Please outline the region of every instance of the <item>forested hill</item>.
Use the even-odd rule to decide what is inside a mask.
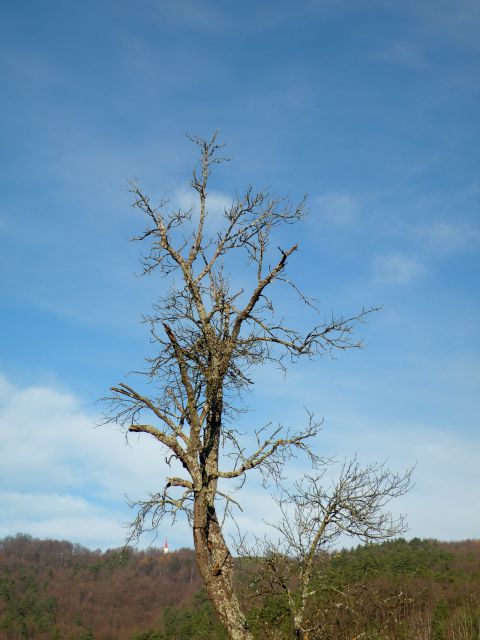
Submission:
[[[201,586],[192,551],[186,549],[166,555],[159,549],[136,552],[129,550],[92,551],[67,541],[40,540],[21,534],[1,540],[0,545],[0,625],[5,639],[32,638],[85,640],[90,638],[123,640],[130,637],[134,632],[161,625],[162,615],[166,608],[188,606]]]
[[[221,640],[225,637],[214,617],[201,587],[193,552],[185,549],[166,555],[160,550],[95,552],[67,541],[37,540],[25,534],[0,540],[0,640],[34,639],[65,640]],[[318,559],[322,564],[322,586],[316,603],[327,621],[330,616],[337,635],[324,634],[326,639],[340,640],[369,629],[382,630],[383,635],[362,636],[367,639],[478,640],[480,628],[480,541],[445,543],[416,540],[409,542],[403,540],[341,552]],[[274,594],[260,601],[244,602],[250,607],[252,623],[259,637],[267,637],[268,624],[280,629],[282,624],[281,597]]]

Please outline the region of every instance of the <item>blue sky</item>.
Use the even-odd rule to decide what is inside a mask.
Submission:
[[[220,167],[212,179],[211,200],[213,214],[250,183],[296,199],[308,192],[309,218],[286,237],[300,241],[301,251],[291,262],[290,272],[326,311],[349,314],[365,305],[383,305],[383,311],[360,329],[368,349],[293,367],[285,380],[276,370],[258,370],[256,391],[250,398],[249,424],[304,421],[304,406],[326,419],[317,446],[321,452],[384,461],[399,471],[417,463],[415,488],[395,507],[408,513],[410,534],[448,539],[479,537],[479,336],[479,145],[480,9],[474,0],[373,1],[301,0],[294,2],[158,1],[28,2],[4,5],[0,25],[1,118],[0,227],[1,254],[0,435],[2,445],[1,536],[21,531],[44,537],[65,537],[95,547],[120,546],[128,514],[123,494],[138,498],[160,486],[165,472],[162,453],[152,443],[134,440],[126,448],[122,434],[112,428],[93,429],[102,411],[95,401],[149,354],[148,335],[139,321],[163,287],[161,280],[136,278],[138,247],[127,241],[142,225],[132,208],[127,181],[136,176],[153,196],[168,195],[174,204],[189,204],[188,182],[196,152],[184,133],[208,136],[218,127],[232,161]],[[273,508],[253,480],[244,488],[242,523],[248,530],[259,531],[259,517]],[[181,523],[161,531],[174,547],[191,544],[189,530]],[[294,322],[308,323],[303,308],[288,308]]]

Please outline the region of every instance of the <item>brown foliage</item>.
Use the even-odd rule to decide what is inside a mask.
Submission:
[[[91,551],[79,545],[65,541],[41,540],[22,535],[3,539],[0,543],[0,569],[3,580],[10,585],[11,596],[19,603],[28,587],[34,594],[51,597],[55,603],[55,626],[64,638],[73,637],[83,629],[94,629],[95,640],[126,640],[136,631],[143,631],[152,627],[161,628],[162,614],[166,607],[187,605],[201,586],[193,552],[185,549],[166,555],[160,550],[139,551],[125,550]],[[35,638],[52,638],[51,626],[42,634],[36,631]]]

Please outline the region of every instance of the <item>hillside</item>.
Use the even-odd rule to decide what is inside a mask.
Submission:
[[[66,541],[40,540],[20,534],[0,540],[0,640],[34,639],[53,640],[223,640],[225,636],[216,621],[201,586],[192,550],[185,549],[165,555],[159,550],[121,552],[113,550],[100,553]],[[448,543],[416,539],[410,542],[402,540],[343,551],[317,559],[323,580],[318,586],[311,611],[321,613],[323,640],[342,640],[360,635],[367,640],[478,640],[480,629],[480,541]],[[252,601],[244,596],[252,624],[259,638],[271,637],[269,629],[288,634],[288,621],[283,617],[282,594],[271,594]],[[240,592],[244,592],[256,564],[243,562],[244,576],[240,585]]]

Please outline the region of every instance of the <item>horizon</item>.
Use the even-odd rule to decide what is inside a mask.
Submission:
[[[332,556],[344,551],[347,552],[354,551],[358,548],[393,544],[404,541],[407,545],[418,541],[422,543],[437,543],[441,545],[452,545],[464,543],[480,543],[480,538],[470,538],[455,540],[443,540],[435,538],[423,538],[399,536],[388,540],[364,542],[358,541],[350,546],[341,546],[323,549],[322,552]],[[18,532],[0,538],[0,543],[7,539],[27,538],[37,542],[55,542],[72,544],[72,546],[77,546],[90,553],[110,553],[123,552],[127,550],[137,553],[160,552],[164,552],[164,547],[151,544],[146,547],[142,547],[133,545],[129,545],[103,549],[99,548],[92,548],[68,539],[64,539],[32,536],[26,533]],[[168,546],[169,552],[162,555],[167,555],[184,551],[195,553],[194,547],[185,546],[174,548]],[[243,556],[234,553],[232,557],[239,558]]]

